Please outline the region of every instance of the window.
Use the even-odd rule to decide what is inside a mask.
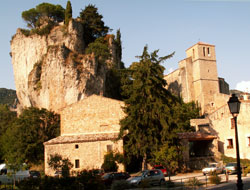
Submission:
[[[234,118],[231,118],[231,129],[234,129],[235,127],[235,123]]]
[[[79,159],[76,159],[75,162],[75,168],[80,168],[80,166]]]
[[[250,137],[247,137],[248,146],[250,147]]]
[[[113,146],[111,145],[107,145],[107,152],[112,152],[113,148]]]
[[[210,49],[208,47],[207,50],[208,56],[210,56]]]
[[[79,145],[77,143],[75,146],[75,149],[78,149],[79,147]]]
[[[227,148],[230,149],[234,148],[233,147],[233,139],[227,139],[228,143],[228,144]]]
[[[205,47],[203,47],[203,54],[205,57]]]
[[[193,48],[193,59],[195,59],[195,50]]]

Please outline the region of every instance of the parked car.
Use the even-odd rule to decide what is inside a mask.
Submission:
[[[224,173],[228,172],[226,173],[231,174],[237,173],[237,163],[227,163],[225,167],[224,168]]]
[[[141,182],[146,181],[150,184],[152,185],[156,184],[158,185],[162,185],[165,181],[164,175],[161,170],[157,169],[153,169],[155,170],[145,170],[137,173],[133,176],[127,179],[128,182],[132,185],[136,185],[136,186],[141,184]]]
[[[151,169],[160,169],[164,175],[165,176],[169,175],[168,174],[167,169],[165,168],[161,165],[156,165]]]
[[[109,186],[114,182],[112,181],[119,180],[125,180],[129,178],[131,176],[128,173],[124,172],[109,172],[111,173],[107,173],[102,176],[102,180],[103,180],[105,185],[108,186]]]
[[[54,174],[54,177],[58,177],[58,178],[62,177],[62,171],[61,170],[57,170]]]
[[[29,173],[30,178],[40,178],[41,176],[39,171],[34,170],[30,170]]]
[[[202,173],[205,175],[213,173],[218,173],[216,174],[223,173],[223,169],[220,165],[219,163],[209,163],[208,166],[202,169]]]

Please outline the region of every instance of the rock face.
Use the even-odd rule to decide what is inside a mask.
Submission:
[[[105,95],[105,83],[106,75],[109,69],[107,64],[96,61],[94,54],[90,55],[84,55],[85,45],[83,38],[84,32],[81,23],[73,20],[69,24],[67,28],[63,25],[54,27],[48,36],[41,36],[36,34],[26,37],[19,28],[11,42],[11,48],[12,62],[14,73],[17,95],[21,108],[33,106],[40,108],[45,108],[56,112],[60,109],[68,105],[78,101],[93,94],[101,95]],[[115,48],[111,47],[112,55]]]

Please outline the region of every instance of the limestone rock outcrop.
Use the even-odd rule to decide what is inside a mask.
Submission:
[[[33,34],[29,36],[25,36],[19,28],[11,41],[11,52],[13,69],[14,73],[17,96],[20,103],[21,108],[33,106],[40,108],[45,108],[57,112],[62,108],[78,101],[93,94],[101,95],[105,95],[105,85],[106,75],[109,69],[107,64],[99,63],[95,58],[94,54],[84,55],[85,45],[83,38],[84,32],[82,25],[78,21],[72,20],[67,27],[63,24],[54,27],[49,34],[44,36]],[[110,48],[113,52],[113,47]]]

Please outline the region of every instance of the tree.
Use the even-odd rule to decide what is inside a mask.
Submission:
[[[27,24],[27,27],[31,28],[35,28],[39,27],[45,23],[51,22],[55,23],[60,22],[64,20],[64,12],[65,12],[64,8],[60,5],[55,5],[48,3],[42,3],[33,8],[22,12],[22,17]]]
[[[103,169],[104,169],[105,172],[116,172],[118,168],[117,163],[116,165],[116,160],[115,156],[113,152],[111,152],[107,153],[104,157],[104,162],[101,167]]]
[[[109,29],[109,27],[105,26],[103,21],[102,20],[103,16],[98,13],[98,9],[93,5],[89,5],[85,7],[85,9],[80,12],[80,16],[79,17],[84,27],[84,30],[85,34],[84,39],[87,45],[92,42],[94,42],[97,38],[102,37],[103,37],[108,33]]]
[[[152,160],[154,164],[158,164],[163,166],[163,167],[167,168],[168,175],[169,177],[169,182],[170,180],[170,175],[171,173],[179,168],[179,161],[182,160],[182,151],[183,147],[178,143],[176,144],[172,144],[169,142],[165,142],[160,148],[159,150],[154,152],[153,158]]]
[[[65,24],[68,25],[70,20],[72,19],[72,8],[70,0],[69,2],[68,0],[65,12]]]
[[[56,171],[58,171],[56,170],[62,171],[62,177],[69,177],[70,175],[70,170],[73,166],[73,165],[68,158],[64,158],[60,155],[58,154],[54,154],[56,155],[50,155],[50,157],[48,161],[48,163],[49,167]]]
[[[40,109],[32,107],[24,110],[17,120],[14,122],[10,128],[8,128],[2,139],[4,158],[11,164],[17,164],[28,163],[38,165],[42,163],[44,159],[44,148],[43,143],[59,135],[59,131],[60,121],[59,115],[55,114],[44,109]]]
[[[153,152],[157,150],[161,144],[161,134],[163,127],[167,131],[171,132],[170,127],[172,117],[171,116],[171,105],[175,102],[175,98],[163,87],[167,84],[163,77],[164,67],[160,65],[161,62],[173,56],[174,53],[164,57],[157,57],[158,49],[149,55],[147,46],[145,46],[142,56],[139,56],[140,61],[132,64],[129,69],[130,71],[130,75],[122,88],[125,96],[129,97],[125,101],[125,106],[124,110],[126,117],[120,121],[121,126],[120,133],[120,139],[125,136],[126,140],[124,144],[125,153],[128,155],[134,155],[143,157],[143,169],[146,169],[149,158],[152,157]]]
[[[15,121],[17,116],[16,117],[16,112],[10,111],[7,105],[1,105],[0,103],[0,144],[2,144],[3,138],[6,131],[10,126],[11,128],[12,123]],[[2,145],[0,148],[0,162],[4,161],[3,160],[3,154]]]

